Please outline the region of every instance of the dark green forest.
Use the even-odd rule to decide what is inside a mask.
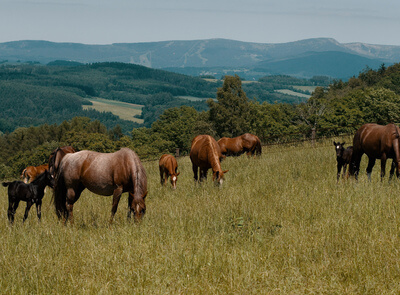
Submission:
[[[129,134],[133,128],[142,127],[150,127],[153,122],[157,120],[164,110],[184,105],[193,107],[198,111],[208,110],[207,99],[214,98],[218,87],[222,85],[223,81],[208,82],[203,79],[144,67],[139,65],[119,63],[104,63],[86,64],[58,61],[47,65],[33,64],[4,64],[0,66],[0,98],[2,105],[0,112],[0,131],[4,133],[13,131],[19,127],[38,126],[44,124],[60,124],[64,121],[78,116],[82,116],[101,121],[107,128],[113,128],[118,125],[122,128],[124,134]],[[275,92],[276,89],[285,88],[289,89],[294,85],[327,85],[327,81],[319,80],[314,81],[281,76],[273,80],[260,80],[259,83],[245,84],[244,88],[251,97],[261,101],[276,102],[292,102],[299,99],[295,97]],[[81,106],[92,104],[88,99],[92,97],[96,97],[143,105],[141,117],[144,121],[142,126],[130,121],[123,120],[109,112],[99,112],[92,110],[83,110]],[[197,97],[197,102],[181,98],[186,96]]]
[[[82,73],[75,78],[75,83],[67,84],[62,78],[57,79],[47,71],[54,71],[60,74],[71,71],[75,74],[77,69],[44,67],[45,72],[39,75],[51,75],[51,79],[23,79],[34,73],[19,73],[22,69],[17,67],[14,81],[10,72],[13,67],[9,66],[1,70],[9,73],[1,75],[0,86],[3,105],[1,112],[5,114],[3,125],[11,124],[13,119],[17,121],[25,121],[25,127],[19,127],[12,131],[5,129],[0,137],[0,178],[16,178],[27,165],[37,165],[47,162],[51,151],[59,146],[72,145],[78,150],[87,149],[103,152],[111,152],[124,147],[129,147],[136,151],[142,159],[156,159],[163,153],[174,153],[178,147],[182,156],[189,153],[191,138],[199,134],[210,134],[217,139],[223,136],[233,137],[248,132],[258,135],[263,143],[282,143],[294,140],[303,140],[309,138],[314,128],[318,137],[351,134],[364,123],[371,122],[382,124],[393,122],[400,122],[400,63],[386,68],[383,64],[377,71],[367,68],[357,76],[345,81],[334,81],[327,87],[317,87],[309,100],[297,104],[281,102],[272,103],[250,97],[240,78],[236,76],[228,76],[216,86],[214,82],[205,82],[200,79],[193,83],[206,83],[209,92],[199,89],[187,94],[215,98],[204,101],[206,107],[199,110],[194,106],[179,104],[175,107],[163,98],[174,99],[173,93],[160,91],[149,94],[155,101],[147,106],[167,105],[149,127],[131,126],[127,133],[126,126],[110,116],[109,120],[118,124],[108,125],[104,123],[102,115],[83,113],[74,114],[73,110],[80,111],[81,103],[85,103],[85,97],[92,95],[104,97],[111,92],[98,90],[105,86],[84,83],[86,74],[100,65],[83,66]],[[96,72],[100,81],[111,81],[117,67],[125,68],[123,64],[111,64],[109,68],[103,65]],[[125,84],[121,87],[133,87],[129,82],[134,74],[133,67],[127,65]],[[46,83],[54,83],[58,80],[62,86],[53,88],[57,95],[46,88]],[[70,119],[65,119],[60,122],[56,121],[57,117],[64,114],[71,115]],[[286,80],[285,76],[265,78],[265,80]],[[3,98],[11,97],[17,93],[21,94],[12,101]],[[138,103],[132,96],[130,101],[127,95],[124,101]],[[144,88],[152,89],[151,84],[142,83]],[[118,82],[106,86],[114,89]],[[183,76],[177,74],[177,85]],[[31,71],[39,71],[39,68],[31,67]],[[68,81],[72,81],[73,75],[68,75]],[[43,103],[40,107],[33,103]],[[51,117],[55,121],[47,121]]]

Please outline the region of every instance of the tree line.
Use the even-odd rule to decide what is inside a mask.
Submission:
[[[223,136],[234,137],[247,132],[254,133],[265,143],[273,143],[309,137],[313,130],[321,137],[353,132],[364,123],[371,122],[382,124],[400,121],[400,63],[387,68],[383,64],[377,71],[367,68],[357,76],[345,82],[340,80],[334,82],[327,87],[317,87],[310,98],[305,102],[297,104],[260,102],[249,98],[243,88],[241,79],[237,76],[226,76],[222,85],[217,89],[216,98],[207,100],[207,110],[197,111],[194,107],[185,105],[165,109],[150,127],[132,128],[129,134],[124,133],[120,125],[108,129],[101,121],[85,117],[74,117],[59,124],[45,124],[35,127],[21,127],[10,133],[4,134],[0,137],[0,177],[16,177],[27,165],[37,165],[47,162],[49,154],[58,146],[71,145],[79,150],[88,149],[103,152],[111,152],[123,147],[129,147],[136,151],[142,159],[154,159],[165,153],[174,153],[178,147],[183,155],[188,154],[192,138],[199,134],[208,134],[218,139]]]

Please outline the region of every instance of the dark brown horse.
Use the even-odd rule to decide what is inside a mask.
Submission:
[[[228,170],[222,171],[220,162],[224,157],[218,144],[215,139],[208,135],[199,135],[192,140],[191,148],[190,153],[190,158],[192,162],[192,167],[195,181],[198,181],[198,170],[200,170],[200,182],[207,178],[208,169],[212,168],[213,174],[213,180],[216,184],[221,185],[224,179],[224,174],[228,172]]]
[[[41,174],[45,171],[49,169],[48,166],[48,164],[41,164],[43,165],[35,166],[29,166],[24,169],[21,175],[21,179],[22,179],[24,183],[28,183],[33,181],[37,176]]]
[[[217,141],[221,149],[221,154],[228,156],[239,156],[244,153],[247,153],[248,156],[253,155],[261,155],[262,151],[260,139],[255,135],[248,133],[246,133],[240,136],[232,138],[224,137]]]
[[[68,153],[74,153],[77,151],[71,146],[64,146],[56,149],[50,154],[49,158],[49,162],[48,167],[49,165],[49,171],[52,176],[54,176],[56,173],[60,164],[62,158]]]
[[[176,190],[177,176],[181,173],[177,172],[178,166],[177,162],[174,156],[167,154],[163,154],[165,155],[162,155],[159,161],[159,169],[160,173],[161,185],[165,185],[167,182],[169,176],[170,178],[171,184],[174,190],[175,188]]]
[[[375,163],[376,159],[381,159],[381,181],[385,174],[386,162],[388,158],[392,158],[393,160],[392,168],[390,172],[391,178],[394,173],[394,169],[396,169],[396,174],[399,178],[400,163],[399,128],[394,124],[389,124],[385,126],[374,124],[365,124],[358,129],[353,139],[353,153],[350,168],[350,174],[355,176],[357,180],[362,156],[365,152],[369,159],[368,166],[366,170],[370,181],[372,169]]]
[[[122,193],[129,192],[128,203],[129,207],[128,218],[133,211],[135,220],[140,220],[146,211],[145,198],[147,194],[147,178],[146,173],[139,158],[136,153],[128,148],[123,148],[115,153],[101,153],[85,150],[74,153],[68,153],[62,158],[58,169],[55,176],[54,199],[57,216],[65,218],[65,223],[69,218],[73,224],[73,205],[79,198],[83,190],[86,188],[96,194],[106,196],[113,195],[113,200],[110,223],[112,221],[117,210],[118,204]]]
[[[345,178],[347,168],[348,164],[350,164],[353,151],[353,147],[351,146],[350,146],[345,149],[344,146],[345,142],[342,143],[338,142],[339,143],[334,142],[333,143],[335,147],[337,163],[337,182],[339,182],[341,170],[343,166],[343,176],[341,177]]]
[[[12,224],[14,221],[14,216],[18,207],[20,201],[24,201],[27,203],[23,221],[27,219],[29,211],[32,205],[36,203],[37,214],[39,221],[41,218],[41,207],[45,189],[46,185],[53,187],[54,183],[54,179],[46,169],[45,171],[35,178],[32,182],[27,184],[21,181],[5,182],[2,183],[3,186],[8,187],[8,192],[9,206],[7,211],[8,215],[9,222]]]

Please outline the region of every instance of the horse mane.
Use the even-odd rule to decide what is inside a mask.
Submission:
[[[31,184],[35,184],[36,186],[36,184],[41,182],[41,180],[42,182],[45,177],[46,179],[46,173],[47,173],[49,172],[46,172],[47,170],[46,171],[40,174],[31,182]]]

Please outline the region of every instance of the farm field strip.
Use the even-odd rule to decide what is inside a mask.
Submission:
[[[91,108],[101,112],[110,112],[118,116],[122,119],[131,121],[139,123],[143,123],[143,119],[138,119],[133,116],[141,114],[142,105],[128,103],[100,98],[92,98],[88,100],[94,104],[90,106],[86,105],[83,106],[84,109],[89,109]]]

